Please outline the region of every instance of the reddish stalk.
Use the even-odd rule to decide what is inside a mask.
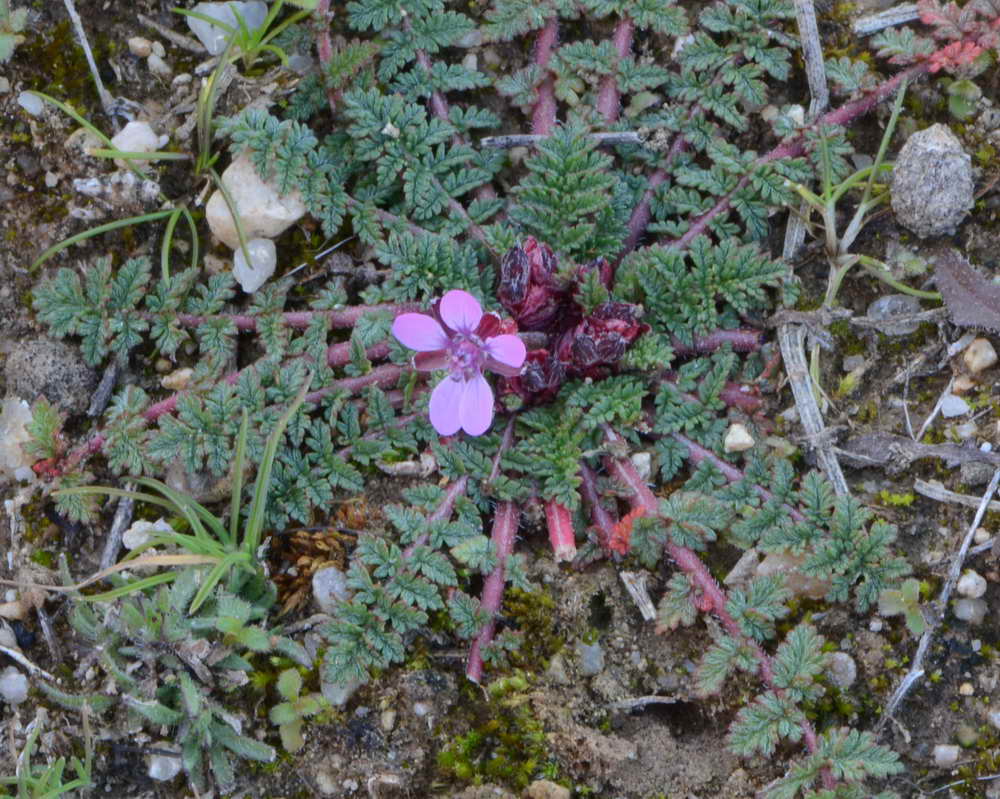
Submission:
[[[575,538],[570,511],[565,506],[554,499],[545,501],[545,513],[550,542],[556,562],[573,560],[577,553]]]
[[[315,11],[315,17],[320,30],[317,39],[317,49],[319,61],[322,68],[321,82],[324,78],[326,69],[332,58],[332,43],[330,35],[330,0],[318,0]],[[331,113],[336,115],[337,99],[337,93],[328,88],[326,92]]]
[[[699,557],[693,550],[668,540],[666,548],[669,555],[687,575],[693,586],[701,594],[696,603],[699,609],[714,614],[729,634],[746,645],[753,653],[758,665],[758,672],[762,681],[779,696],[783,694],[783,690],[775,686],[772,659],[756,642],[746,636],[726,607],[727,597]],[[610,473],[631,492],[631,503],[634,508],[642,508],[645,516],[659,515],[659,501],[641,478],[632,463],[628,459],[606,456],[605,463]],[[804,720],[801,726],[805,743],[811,753],[817,751],[818,743],[816,733],[810,722]],[[605,431],[609,441],[622,440],[606,425]],[[832,784],[832,777],[824,773],[824,782]]]
[[[733,329],[731,330],[717,330],[702,336],[695,336],[691,344],[686,344],[672,336],[671,346],[678,357],[688,357],[713,353],[727,343],[731,345],[734,351],[744,353],[755,351],[761,347],[764,337],[762,331],[750,329]]]
[[[610,546],[617,522],[616,514],[610,511],[601,503],[597,486],[597,477],[593,470],[583,462],[580,469],[581,485],[581,492],[590,509],[592,521],[597,532],[598,544],[605,553],[611,553]]]
[[[556,120],[556,103],[554,91],[555,76],[549,72],[537,90],[537,99],[532,112],[532,135],[550,136]],[[539,33],[536,41],[534,63],[544,71],[548,71],[548,66],[552,56],[558,36],[559,25],[558,14],[553,14]]]
[[[502,501],[497,505],[491,538],[497,557],[497,565],[485,581],[480,605],[491,616],[471,645],[466,668],[466,677],[477,684],[482,680],[483,671],[482,650],[493,640],[496,624],[496,618],[502,604],[506,575],[506,562],[512,553],[519,520],[520,512],[516,504],[511,501]]]
[[[606,124],[610,125],[617,121],[620,111],[620,95],[617,76],[612,74],[603,78],[599,89],[596,107],[598,112],[603,118]],[[633,20],[625,14],[619,21],[615,29],[612,40],[617,57],[619,61],[628,57],[630,53],[635,27]]]

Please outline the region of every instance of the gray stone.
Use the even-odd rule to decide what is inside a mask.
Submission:
[[[893,317],[910,315],[922,311],[918,300],[911,296],[903,294],[890,294],[878,298],[868,306],[867,315],[870,319],[883,321],[883,325],[879,328],[879,332],[891,336],[907,335],[916,331],[920,323],[893,321]]]
[[[84,362],[77,349],[65,343],[46,337],[38,337],[18,343],[8,357],[5,370],[8,392],[22,398],[31,403],[40,396],[44,396],[61,410],[70,414],[82,413],[87,409],[91,396],[98,382],[98,374]]]
[[[12,706],[24,702],[28,694],[28,678],[14,666],[9,666],[0,673],[0,698]]]
[[[349,599],[351,594],[347,587],[347,581],[346,574],[338,568],[331,566],[320,569],[312,577],[312,589],[315,602],[323,613],[333,614],[340,603]]]
[[[604,668],[604,653],[599,643],[587,644],[581,641],[577,643],[576,650],[579,660],[581,674],[585,676],[593,676],[599,674]]]
[[[973,206],[974,189],[970,156],[963,150],[960,142],[946,125],[937,124],[910,136],[900,153],[894,168],[891,186],[891,204],[899,222],[921,238],[952,233],[963,220]]]

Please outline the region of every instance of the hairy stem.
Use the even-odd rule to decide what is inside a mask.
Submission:
[[[325,75],[327,68],[332,58],[332,43],[330,35],[330,0],[318,0],[314,15],[318,31],[317,42],[318,59],[321,66],[321,81]],[[331,113],[336,114],[338,96],[336,92],[328,88],[326,92]]]
[[[556,120],[556,103],[554,91],[555,77],[548,69],[558,36],[559,26],[558,15],[554,14],[546,23],[539,33],[536,41],[534,63],[547,73],[537,91],[537,98],[532,115],[532,135],[550,136]]]
[[[614,514],[606,508],[601,502],[597,486],[597,477],[594,471],[584,463],[580,467],[581,487],[581,492],[591,511],[591,518],[596,529],[599,546],[606,553],[611,553],[610,545],[617,520]]]
[[[332,328],[344,328],[354,326],[364,315],[387,312],[395,316],[409,312],[415,312],[423,310],[421,303],[409,302],[407,303],[386,303],[374,305],[360,305],[331,310],[301,311],[283,313],[282,318],[286,326],[296,329],[304,329],[317,317],[327,317]],[[209,315],[177,314],[176,319],[184,327],[197,327],[214,319],[227,318],[241,331],[256,331],[259,317],[241,314],[215,314]],[[152,321],[157,314],[145,311],[141,316],[148,321]]]
[[[553,499],[545,501],[545,514],[550,541],[556,562],[573,560],[577,552],[574,533],[570,511],[562,504]]]
[[[427,518],[427,526],[449,518],[452,513],[458,497],[464,494],[468,483],[468,475],[463,475],[452,483],[448,488],[440,504]],[[423,532],[403,553],[404,558],[409,558],[415,549],[426,544],[429,538],[429,532]]]
[[[612,124],[617,121],[620,111],[620,95],[617,78],[614,74],[603,77],[599,90],[597,101],[597,111],[603,118],[606,124]],[[615,29],[612,40],[616,53],[617,59],[621,60],[628,57],[630,53],[635,27],[633,20],[626,13],[619,21]]]
[[[501,607],[504,591],[506,575],[506,562],[512,553],[519,520],[520,512],[516,504],[511,501],[502,501],[496,507],[491,538],[497,557],[497,565],[485,581],[481,601],[482,608],[491,616],[473,642],[469,653],[466,670],[466,677],[477,684],[481,681],[483,670],[482,651],[493,639],[496,623],[496,617]]]

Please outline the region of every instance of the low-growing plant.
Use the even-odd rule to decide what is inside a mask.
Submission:
[[[378,263],[362,286],[331,280],[315,292],[278,279],[248,298],[237,298],[230,275],[154,269],[147,258],[91,263],[84,278],[64,267],[39,284],[33,300],[39,318],[57,336],[80,336],[87,360],[162,358],[193,367],[187,390],[158,399],[132,384],[118,392],[102,424],[83,444],[66,445],[58,416],[41,411],[32,428],[44,478],[81,482],[86,460],[100,454],[113,473],[152,482],[173,465],[221,479],[241,445],[252,463],[265,458],[261,433],[287,412],[286,435],[274,437],[272,481],[259,526],[237,547],[235,528],[213,532],[244,565],[266,529],[322,520],[331,502],[363,492],[374,476],[438,471],[435,483],[411,482],[385,510],[391,530],[361,530],[346,573],[349,594],[324,626],[323,680],[359,684],[406,658],[408,643],[431,625],[470,642],[465,674],[476,683],[505,662],[518,632],[501,612],[507,583],[530,589],[515,545],[524,507],[538,509],[557,560],[611,558],[652,569],[666,559],[676,565],[657,613],[664,632],[709,614],[717,621],[694,678],[699,694],[727,693],[739,707],[727,743],[738,754],[788,757],[785,777],[767,789],[768,797],[871,796],[866,780],[899,772],[898,758],[869,734],[812,720],[825,662],[822,635],[807,621],[789,625],[791,594],[779,575],[722,590],[703,559],[714,540],[788,556],[808,576],[826,581],[826,600],[866,612],[909,571],[893,550],[895,530],[849,497],[834,498],[825,481],[759,449],[738,456],[722,446],[731,411],[751,420],[763,402],[750,385],[763,369],[762,331],[746,324],[798,295],[789,266],[764,251],[774,213],[799,200],[791,185],[821,179],[817,203],[828,220],[850,186],[866,186],[850,242],[872,207],[878,166],[851,179],[834,162],[848,153],[846,137],[829,131],[858,119],[918,75],[956,68],[996,44],[994,8],[973,0],[966,25],[948,25],[952,11],[925,0],[925,15],[945,47],[909,34],[888,33],[875,40],[881,54],[911,66],[880,82],[862,62],[831,61],[831,75],[865,93],[806,127],[789,127],[785,113],[769,128],[749,111],[769,102],[768,81],[788,86],[797,42],[783,30],[794,11],[784,0],[719,0],[694,13],[669,2],[495,0],[475,7],[428,0],[356,0],[332,11],[355,39],[331,39],[328,0],[317,2],[319,64],[282,106],[246,109],[218,121],[217,131],[282,193],[299,192],[308,212],[309,245],[354,235],[357,255]],[[155,711],[213,765],[228,743],[199,733],[226,719],[191,693],[191,675],[166,684]],[[248,619],[218,622],[221,598],[268,582],[208,581],[207,600],[195,610],[215,637],[245,646],[255,639]],[[524,119],[526,156],[516,159],[480,134],[510,129],[511,120]],[[482,69],[462,51],[475,40],[505,47],[514,64]],[[829,303],[848,268],[864,260],[841,246],[848,236],[826,227],[836,246]],[[77,488],[56,496],[61,511],[81,519],[94,512]],[[657,497],[630,457],[637,449],[650,456],[652,478],[673,491]],[[119,600],[136,608],[165,594],[162,588]],[[174,500],[183,515],[214,528],[201,509]],[[244,501],[239,485],[232,494],[231,525]],[[655,62],[638,50],[675,54]],[[645,132],[608,142],[605,133]]]
[[[29,726],[24,746],[17,759],[17,772],[15,776],[0,776],[0,786],[16,787],[16,799],[52,799],[93,788],[92,774],[94,751],[94,739],[90,724],[89,712],[85,711],[82,715],[84,759],[59,757],[43,768],[31,763],[40,737],[45,730],[48,719],[48,711],[40,706],[34,720]],[[15,799],[15,794],[3,792],[0,797]],[[72,779],[68,778],[67,765],[75,775]]]
[[[272,723],[278,725],[283,747],[291,754],[305,746],[301,730],[304,720],[320,712],[323,701],[321,694],[301,695],[303,682],[301,673],[295,669],[286,669],[279,675],[276,686],[278,692],[284,701],[272,706],[269,712],[269,718]]]

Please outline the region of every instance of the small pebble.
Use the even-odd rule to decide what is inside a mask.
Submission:
[[[396,711],[393,709],[387,709],[381,712],[380,722],[382,728],[385,732],[389,732],[394,729],[396,721]]]
[[[569,789],[549,780],[537,780],[529,785],[524,792],[525,799],[570,799],[571,794]]]
[[[154,131],[149,123],[144,121],[131,121],[126,124],[124,128],[111,139],[113,147],[124,152],[146,153],[156,151],[160,143],[160,138]],[[120,169],[128,166],[124,159],[115,159],[115,163]],[[148,162],[142,159],[134,159],[131,164],[142,164]]]
[[[972,696],[974,693],[974,689],[973,685],[969,682],[963,682],[959,687],[959,694],[963,696]]]
[[[422,718],[430,714],[432,710],[432,707],[430,703],[422,701],[418,701],[413,704],[412,708],[414,713],[418,718]]]
[[[955,427],[954,431],[959,440],[965,441],[975,436],[977,432],[977,427],[975,422],[971,420]]]
[[[157,56],[161,58],[165,57],[165,49],[163,44],[157,40],[152,43],[152,53]]]
[[[974,544],[983,544],[991,538],[990,532],[982,527],[978,527],[974,534]]]
[[[585,676],[593,676],[599,674],[604,668],[604,652],[599,643],[587,644],[583,642],[577,642],[576,651],[579,658],[581,674]]]
[[[649,480],[651,473],[651,454],[648,452],[635,452],[630,458],[638,473],[644,482]]]
[[[754,446],[755,442],[744,424],[740,423],[734,423],[729,428],[725,436],[724,443],[724,449],[727,453],[734,452],[741,452],[750,449]]]
[[[23,91],[18,96],[17,102],[27,113],[33,116],[38,116],[42,114],[44,106],[42,99],[32,92],[28,91]]]
[[[152,73],[161,77],[168,78],[172,76],[172,68],[165,62],[163,58],[154,52],[149,55],[147,59],[147,65]]]
[[[312,577],[312,589],[315,602],[322,612],[329,614],[333,614],[340,603],[349,599],[350,593],[347,587],[347,581],[346,574],[338,568],[332,566],[319,569]]]
[[[898,336],[907,335],[916,331],[920,324],[916,322],[899,322],[893,321],[893,317],[908,315],[919,312],[921,308],[918,299],[904,294],[892,294],[882,296],[871,303],[867,309],[867,316],[873,320],[881,320],[883,324],[878,331],[890,336]]]
[[[988,711],[987,718],[990,724],[996,729],[1000,730],[1000,709]]]
[[[128,39],[127,43],[130,51],[134,55],[141,58],[145,58],[149,56],[152,51],[152,43],[147,38],[137,36]]]
[[[833,652],[829,659],[828,674],[832,682],[839,688],[843,690],[848,688],[855,682],[857,675],[857,668],[854,660],[851,656],[844,652]]]
[[[268,279],[274,273],[276,265],[276,249],[273,241],[265,238],[250,239],[246,244],[246,250],[250,258],[249,264],[244,256],[243,247],[236,247],[234,254],[233,275],[245,293],[250,294],[256,292]]]
[[[869,624],[869,630],[874,633],[878,633],[883,629],[884,625],[881,619],[872,619]]]
[[[28,693],[28,678],[14,666],[9,666],[0,673],[0,698],[11,705],[18,705],[26,700]]]
[[[968,724],[963,723],[958,726],[955,733],[956,739],[961,746],[966,747],[970,747],[976,744],[979,736],[975,728]]]
[[[979,625],[984,619],[988,608],[986,604],[982,599],[976,598],[963,598],[955,601],[953,607],[953,613],[957,619],[968,622],[972,625]]]
[[[934,764],[941,768],[951,768],[958,760],[960,750],[959,746],[952,744],[939,744],[934,747],[933,754]]]
[[[157,754],[147,756],[148,776],[156,781],[170,781],[179,774],[182,768],[182,759],[178,752],[176,756]],[[160,741],[154,744],[152,748],[173,752],[177,751],[170,741]]]
[[[969,412],[970,408],[967,402],[960,397],[950,393],[943,396],[940,406],[941,415],[945,418],[954,418],[965,414]]]
[[[5,94],[10,91],[10,84],[9,80],[5,77],[0,77],[0,94]]]
[[[977,385],[974,379],[968,375],[964,374],[959,376],[953,381],[952,388],[952,393],[956,396],[961,396],[972,390]]]
[[[973,570],[969,569],[964,572],[959,579],[956,586],[956,591],[959,595],[975,599],[981,597],[985,594],[987,587],[986,579]]]
[[[47,188],[54,188],[58,184],[59,178],[57,174],[50,171],[46,171],[44,178],[45,184]]]
[[[194,373],[192,368],[188,367],[177,369],[161,378],[161,386],[169,390],[176,391],[184,390],[189,384]]]
[[[864,366],[866,362],[866,358],[862,355],[851,355],[844,357],[842,365],[843,371],[848,372],[848,373]]]
[[[990,341],[984,338],[976,338],[963,353],[963,361],[971,373],[976,374],[989,368],[997,362],[997,354]]]

